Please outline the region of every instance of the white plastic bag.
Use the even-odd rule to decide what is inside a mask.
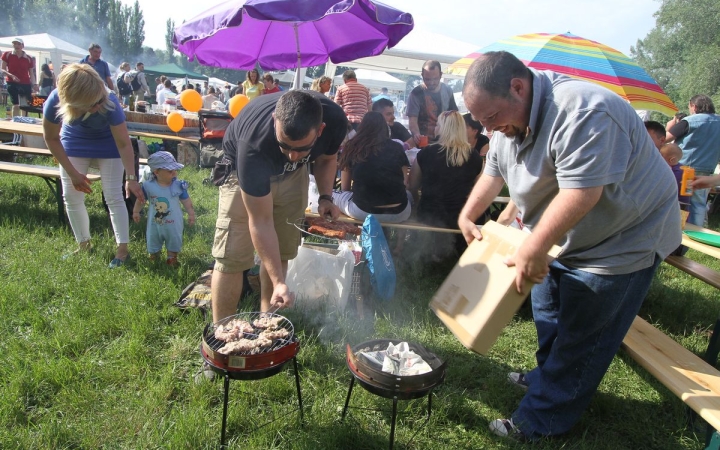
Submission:
[[[330,249],[317,250],[307,245],[300,245],[297,257],[288,263],[288,274],[286,278],[286,283],[290,291],[294,293],[296,300],[295,305],[302,307],[317,307],[321,301],[326,301],[335,305],[342,311],[346,306],[351,288],[355,259],[352,251],[345,249],[339,251]]]
[[[308,202],[308,206],[306,210],[308,210],[313,213],[318,213],[319,192],[317,186],[314,176],[310,174],[309,179]]]

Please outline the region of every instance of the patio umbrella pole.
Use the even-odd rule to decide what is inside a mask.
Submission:
[[[298,24],[296,21],[293,25],[296,43],[297,59],[297,67],[296,69],[294,83],[292,88],[293,90],[302,88],[302,84],[300,82],[301,57],[298,28]]]

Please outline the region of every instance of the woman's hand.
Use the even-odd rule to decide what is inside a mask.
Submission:
[[[139,212],[133,212],[132,217],[132,218],[135,223],[139,223],[140,221],[140,216]]]
[[[140,202],[145,202],[145,198],[141,187],[137,180],[126,180],[126,198],[130,198],[130,193],[134,194]]]
[[[90,181],[87,176],[79,172],[74,173],[69,175],[71,179],[74,189],[81,192],[88,194],[93,192],[90,186]]]

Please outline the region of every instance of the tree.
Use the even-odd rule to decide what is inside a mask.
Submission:
[[[166,50],[168,58],[168,62],[173,63],[175,62],[175,53],[174,55],[175,50],[172,43],[173,39],[174,31],[174,21],[168,17],[166,24],[166,33],[165,38]]]
[[[664,0],[655,15],[656,25],[645,38],[637,41],[637,46],[631,48],[631,54],[641,66],[647,70],[681,110],[693,95],[700,94],[709,95],[717,105],[720,100],[720,73],[717,69],[720,65],[720,35],[716,32],[720,27],[720,3],[715,0]]]

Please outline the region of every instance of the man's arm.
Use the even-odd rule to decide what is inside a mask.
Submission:
[[[502,189],[504,182],[503,177],[494,177],[484,174],[482,174],[470,194],[466,203],[459,216],[458,225],[468,244],[474,239],[482,240],[482,235],[474,223],[489,206]]]
[[[544,212],[538,224],[534,227],[531,234],[513,256],[506,260],[506,264],[516,267],[516,289],[520,294],[525,279],[535,283],[540,283],[549,271],[547,253],[553,245],[557,242],[583,218],[597,203],[601,197],[604,186],[598,186],[589,188],[575,189],[561,189]]]
[[[0,71],[8,76],[11,80],[15,82],[18,81],[18,77],[11,73],[7,70],[7,62],[3,60],[1,65],[0,66]]]
[[[111,76],[107,76],[106,78],[106,82],[109,89],[114,91],[115,90],[112,78]]]
[[[249,228],[252,242],[273,285],[273,292],[270,302],[271,306],[290,307],[294,300],[285,282],[285,274],[281,262],[278,238],[274,228],[273,211],[273,198],[271,194],[260,197],[254,197],[242,191],[242,198],[248,214]]]
[[[330,155],[322,155],[316,158],[314,162],[314,174],[319,194],[332,196],[333,189],[336,177],[337,169],[337,153]],[[326,200],[321,200],[318,204],[318,214],[323,217],[330,213],[333,220],[338,218],[340,214],[339,208],[331,202]]]

